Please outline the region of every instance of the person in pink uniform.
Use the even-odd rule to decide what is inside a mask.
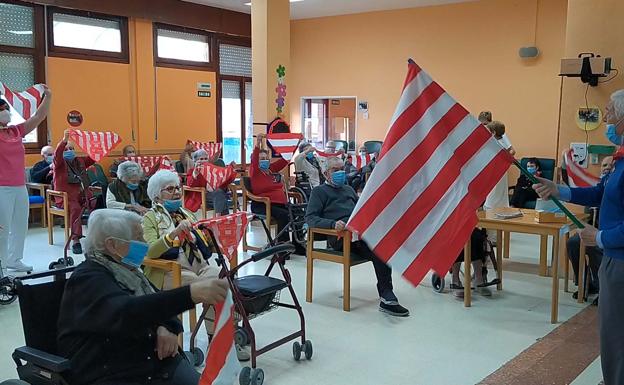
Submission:
[[[22,263],[25,239],[28,227],[29,203],[28,194],[25,184],[25,150],[22,140],[25,136],[37,128],[47,116],[49,111],[51,98],[51,91],[45,86],[44,98],[35,114],[24,122],[16,125],[11,124],[12,118],[9,105],[4,99],[0,99],[0,228],[4,228],[0,233],[0,260],[4,269],[20,272],[30,272],[33,268]]]
[[[67,193],[69,215],[71,227],[72,251],[75,254],[82,254],[82,247],[80,241],[82,234],[82,222],[81,217],[83,208],[90,203],[91,194],[86,169],[96,162],[87,156],[76,157],[75,152],[75,148],[73,143],[69,141],[69,130],[65,130],[64,137],[62,141],[57,145],[53,159],[54,171],[53,185],[55,190],[62,191]],[[62,206],[62,202],[57,199],[56,206]]]

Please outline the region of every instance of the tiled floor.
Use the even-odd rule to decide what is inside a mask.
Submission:
[[[296,256],[288,263],[299,300],[303,302],[308,335],[315,345],[313,361],[293,362],[290,343],[260,357],[259,364],[265,371],[265,383],[279,385],[333,384],[444,385],[476,384],[554,329],[550,322],[550,279],[539,277],[532,273],[506,271],[503,291],[490,298],[476,297],[472,308],[466,308],[448,294],[434,294],[427,279],[418,287],[413,287],[400,277],[394,276],[395,290],[403,305],[410,309],[411,317],[402,320],[390,317],[378,312],[372,265],[361,265],[352,270],[352,310],[349,314],[341,310],[341,270],[336,264],[318,263],[315,268],[314,303],[305,303],[305,258]],[[23,343],[18,304],[0,307],[0,379],[15,377],[15,368],[10,358],[13,349]],[[37,270],[46,269],[49,262],[62,256],[62,230],[57,228],[57,245],[48,246],[45,229],[34,228],[29,231],[25,262],[35,265]],[[261,344],[267,343],[296,329],[299,323],[293,311],[280,309],[252,322]],[[511,248],[512,261],[536,263],[539,244],[537,237],[513,234]],[[559,315],[561,323],[584,308],[572,300],[570,294],[561,293]],[[574,385],[596,385],[601,379],[598,360],[575,380]],[[248,272],[263,270],[265,261],[252,265]],[[207,339],[202,331],[199,346],[205,349]],[[544,384],[551,383],[545,377]],[[255,228],[252,235],[259,234]]]

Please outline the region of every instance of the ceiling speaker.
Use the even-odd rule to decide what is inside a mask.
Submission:
[[[519,56],[522,58],[534,58],[538,56],[539,54],[539,50],[536,46],[533,46],[529,47],[521,47],[519,50]]]

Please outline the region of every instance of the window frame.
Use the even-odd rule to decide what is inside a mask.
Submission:
[[[48,56],[83,60],[102,61],[129,64],[129,40],[128,19],[125,17],[98,13],[94,12],[56,7],[47,7],[47,19],[48,41],[47,47],[48,51]],[[53,18],[54,14],[63,14],[114,21],[119,23],[120,28],[121,46],[121,52],[112,52],[79,48],[58,46],[54,44],[54,31]]]
[[[45,57],[44,6],[17,0],[0,0],[1,3],[11,4],[33,8],[33,21],[34,47],[21,47],[4,45],[0,44],[0,52],[3,53],[32,56],[34,65],[34,79],[35,83],[46,83]],[[37,142],[23,143],[27,153],[32,154],[39,153],[40,149],[48,144],[48,139],[47,120],[44,120],[37,128]]]
[[[216,43],[215,34],[205,30],[191,28],[162,23],[153,22],[153,56],[154,66],[160,67],[195,70],[200,70],[216,72],[218,68],[218,50],[216,50]],[[209,44],[209,62],[207,63],[179,59],[163,58],[158,55],[158,29],[162,29],[201,35],[206,36]]]

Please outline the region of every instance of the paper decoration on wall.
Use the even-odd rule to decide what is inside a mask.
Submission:
[[[276,89],[277,97],[275,101],[277,105],[276,110],[279,116],[283,113],[283,108],[285,104],[285,98],[287,94],[286,92],[285,75],[286,70],[284,66],[280,64],[276,70],[278,76],[277,79],[277,85]]]
[[[291,160],[294,153],[297,150],[299,142],[303,139],[303,135],[299,133],[269,133],[266,138],[271,148],[281,156],[287,161]]]
[[[97,162],[109,154],[111,150],[117,146],[122,141],[118,134],[111,132],[95,132],[70,129],[69,132],[69,138],[92,159]]]
[[[215,154],[220,153],[223,147],[223,143],[209,142],[205,142],[193,141],[189,139],[187,142],[188,145],[189,143],[193,145],[195,150],[203,149],[207,151],[209,157],[212,158]]]
[[[4,83],[0,82],[0,94],[2,94],[10,106],[25,120],[29,119],[36,111],[43,99],[43,95],[45,90],[45,86],[41,84],[35,85],[22,92],[14,92],[7,87]]]
[[[197,166],[197,168],[202,175],[206,178],[207,182],[206,188],[210,191],[214,191],[218,189],[222,189],[227,187],[231,183],[235,180],[236,176],[237,175],[233,165],[229,165],[225,167],[221,167],[210,163],[203,163]]]
[[[130,157],[126,157],[120,158],[127,161],[132,161],[139,164],[145,174],[149,174],[150,172],[155,171],[162,169],[169,170],[173,170],[174,168],[170,159],[168,156],[134,156]],[[154,170],[157,164],[158,168]]]

